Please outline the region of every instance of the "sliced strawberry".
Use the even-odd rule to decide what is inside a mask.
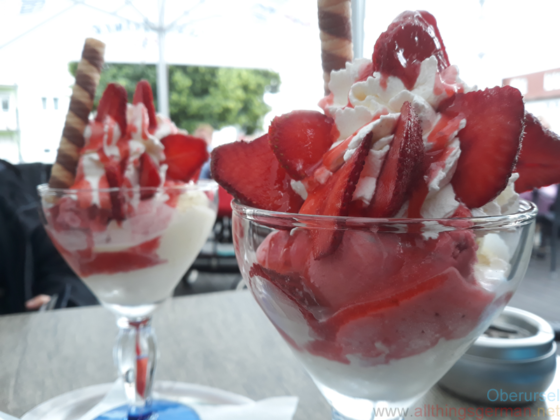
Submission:
[[[162,162],[168,164],[167,176],[172,179],[187,182],[194,177],[194,176],[204,163],[208,160],[209,154],[208,154],[206,142],[202,139],[193,136],[181,134],[172,134],[161,139],[164,149],[166,160]]]
[[[399,77],[409,91],[413,89],[419,74],[422,61],[433,55],[438,61],[438,70],[442,71],[449,66],[448,57],[434,17],[426,11],[407,11],[402,13],[391,23],[386,32],[382,33],[376,42],[372,58],[374,71],[380,72],[384,77],[393,76]]]
[[[314,111],[295,111],[275,118],[269,128],[269,140],[273,151],[281,164],[292,178],[300,180],[308,176],[320,161],[323,156],[329,149],[333,142],[338,138],[339,134],[333,119],[321,113]]]
[[[281,167],[269,144],[268,135],[266,134],[250,142],[238,141],[215,148],[212,152],[211,171],[213,178],[232,195],[242,203],[250,206],[266,210],[296,213],[300,208],[303,201],[299,195],[293,191],[290,185],[291,180],[284,168]]]
[[[367,156],[371,147],[373,136],[370,132],[364,138],[352,156],[326,183],[311,194],[305,202],[300,211],[301,214],[308,214],[338,216],[347,216],[350,209],[350,204]],[[335,222],[329,225],[326,221],[324,228],[311,230],[313,245],[313,255],[315,259],[320,259],[334,252],[338,247],[342,239],[343,231],[337,230]]]
[[[518,90],[508,86],[467,93],[460,93],[442,102],[437,110],[450,119],[462,113],[466,119],[466,126],[458,134],[461,147],[461,154],[459,158],[456,171],[451,181],[457,198],[469,208],[479,208],[495,198],[506,186],[515,164],[521,144],[524,115],[524,106],[521,94]]]
[[[344,162],[344,155],[354,135],[352,135],[331,149],[324,155],[322,164],[330,171],[335,172]]]
[[[124,202],[120,190],[115,190],[109,192],[112,209],[112,218],[118,221],[121,221],[125,219],[124,208]],[[108,183],[110,189],[120,189],[122,185],[122,177],[118,163],[109,163],[105,165],[105,171]]]
[[[525,125],[521,151],[515,168],[515,172],[519,173],[519,178],[515,183],[515,190],[520,193],[552,184],[560,183],[560,136],[543,127],[537,118],[529,113],[525,113]]]
[[[127,131],[127,120],[126,116],[127,108],[127,93],[124,87],[115,83],[109,83],[107,86],[99,102],[95,121],[99,122],[103,122],[106,116],[111,116],[119,125],[121,131],[121,135],[124,135]]]
[[[133,104],[143,103],[148,111],[149,121],[149,131],[152,132],[157,128],[157,122],[156,115],[153,98],[153,94],[152,89],[150,83],[146,80],[142,80],[137,84],[133,99]]]
[[[424,148],[420,123],[418,118],[410,103],[405,101],[401,108],[401,113],[390,148],[387,154],[377,181],[375,193],[367,213],[368,217],[392,217],[397,213],[408,198],[420,175],[424,156]]]
[[[140,187],[147,187],[156,188],[160,186],[161,180],[160,174],[157,166],[150,155],[144,152],[139,159],[140,163],[139,168],[139,183]],[[142,200],[150,198],[154,195],[155,191],[141,191],[141,198]]]

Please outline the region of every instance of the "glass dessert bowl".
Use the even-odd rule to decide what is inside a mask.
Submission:
[[[190,409],[179,404],[152,402],[151,393],[157,353],[155,339],[151,326],[151,316],[158,305],[171,295],[174,288],[191,265],[205,242],[214,224],[217,208],[217,184],[212,181],[199,181],[156,188],[54,189],[44,185],[38,186],[42,207],[42,217],[46,230],[56,247],[71,267],[93,292],[102,304],[116,314],[120,330],[114,352],[129,404],[99,418],[125,418],[129,415],[144,418],[161,409],[181,412],[184,418],[199,418]],[[112,202],[108,210],[88,204],[92,202]]]
[[[500,216],[439,219],[383,219],[306,215],[261,210],[233,202],[234,245],[242,274],[259,305],[302,363],[333,409],[333,418],[358,420],[375,418],[375,407],[406,408],[428,391],[447,371],[485,329],[508,302],[525,273],[530,258],[536,208],[532,203],[522,201],[517,213]],[[328,237],[334,244],[329,253],[317,256],[313,248],[318,237]]]

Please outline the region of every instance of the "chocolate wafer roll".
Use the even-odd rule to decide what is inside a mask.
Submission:
[[[105,44],[93,38],[87,38],[85,43],[81,59],[77,67],[76,78],[58,152],[55,164],[53,166],[49,183],[50,188],[68,188],[73,185],[76,173],[80,150],[84,145],[84,131],[88,123],[88,118],[93,106],[94,97],[104,62],[104,56]]]
[[[322,54],[322,63],[324,75],[325,87],[325,95],[329,93],[328,85],[331,71],[344,68],[347,61],[352,61],[353,57],[352,44],[351,17],[351,0],[318,0],[318,14]]]

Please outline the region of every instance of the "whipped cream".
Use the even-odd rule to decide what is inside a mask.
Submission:
[[[369,205],[373,197],[377,183],[377,179],[380,173],[384,159],[390,147],[393,137],[392,135],[383,137],[374,143],[367,157],[359,180],[358,181],[353,197],[353,201],[358,200],[362,200],[365,205]]]
[[[360,81],[361,74],[372,68],[371,60],[361,59],[346,64],[344,69],[332,72],[329,87],[332,93],[332,100],[325,103],[326,112],[332,116],[340,133],[339,141],[332,146],[335,147],[343,140],[353,137],[344,156],[345,161],[350,158],[366,134],[373,132],[374,137],[372,146],[352,200],[362,200],[364,205],[369,205],[375,192],[377,179],[382,168],[403,103],[409,101],[420,120],[426,151],[431,150],[430,134],[439,121],[439,116],[435,110],[441,101],[459,91],[471,91],[458,76],[458,69],[453,65],[440,74],[437,70],[437,61],[435,57],[429,57],[421,63],[420,73],[413,89],[409,92],[398,77],[390,76],[383,78],[379,72]],[[445,161],[433,163],[428,172],[429,193],[421,211],[422,216],[426,218],[437,218],[450,217],[458,207],[452,187],[449,183],[454,173],[460,153],[460,144],[456,134],[465,126],[465,120],[461,120],[457,125],[446,140]],[[399,213],[406,218],[408,202]]]
[[[496,216],[516,213],[519,207],[519,203],[520,199],[519,194],[515,191],[514,186],[515,182],[519,177],[519,173],[513,173],[509,178],[507,187],[501,192],[499,196],[482,207],[477,209],[473,209],[472,212],[473,216],[478,217]]]
[[[424,177],[428,187],[428,193],[420,211],[421,217],[429,219],[451,218],[459,206],[451,181],[456,169],[461,150],[458,134],[468,123],[464,118],[457,117],[449,121],[443,120],[436,110],[442,101],[458,92],[470,92],[477,88],[468,86],[461,80],[456,66],[451,66],[439,73],[437,59],[432,56],[421,62],[419,75],[412,90],[407,90],[400,78],[392,76],[384,77],[378,72],[368,77],[364,77],[372,67],[371,59],[360,59],[346,63],[346,68],[332,72],[329,88],[333,94],[321,102],[327,114],[332,116],[340,133],[339,140],[333,144],[333,148],[351,138],[344,156],[347,162],[367,133],[374,132],[373,143],[352,200],[362,200],[364,205],[369,205],[375,192],[378,177],[390,146],[394,129],[404,102],[408,101],[419,117],[426,153],[430,152],[436,144],[444,149],[436,161],[432,162]],[[473,216],[488,216],[515,213],[519,203],[519,196],[514,190],[514,183],[518,176],[513,174],[506,189],[496,198],[481,208],[472,210]],[[440,230],[432,223],[426,226],[426,238],[437,236],[437,232],[448,230],[444,225]],[[398,213],[399,217],[407,217],[408,207],[407,201]],[[304,198],[304,184],[291,186]]]
[[[360,72],[371,66],[371,60],[365,59],[356,60],[352,63],[346,63],[346,68],[332,72],[329,88],[333,94],[332,103],[328,104],[325,109],[334,119],[340,134],[340,139],[345,139],[381,113],[399,112],[403,103],[409,101],[418,115],[424,132],[428,131],[432,126],[436,118],[435,110],[442,100],[453,95],[457,91],[472,91],[458,76],[458,69],[454,66],[450,66],[441,75],[437,71],[437,58],[429,57],[421,63],[420,73],[412,91],[408,91],[398,77],[390,76],[383,78],[380,73],[376,72],[362,81],[358,80]]]

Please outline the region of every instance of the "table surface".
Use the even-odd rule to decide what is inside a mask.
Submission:
[[[294,395],[299,397],[298,407],[294,420],[330,420],[330,409],[311,380],[247,291],[241,292],[225,292],[176,298],[165,303],[155,315],[154,324],[160,351],[156,379],[194,383],[215,387],[257,399],[275,396]],[[87,386],[113,381],[117,378],[112,357],[112,349],[117,330],[114,316],[102,307],[90,307],[49,312],[0,317],[0,410],[19,417],[40,403],[63,393]],[[447,418],[457,420],[466,420],[459,410],[456,415],[442,410],[452,407],[469,409],[476,406],[451,396],[438,388],[434,388],[409,411],[408,418]],[[531,407],[532,417],[540,417],[536,411],[543,406],[536,404]],[[469,417],[480,420],[479,412],[474,411]],[[555,411],[554,417],[558,417],[556,405],[549,404]],[[427,412],[432,408],[436,409],[434,415]],[[494,412],[491,417],[499,416]]]

